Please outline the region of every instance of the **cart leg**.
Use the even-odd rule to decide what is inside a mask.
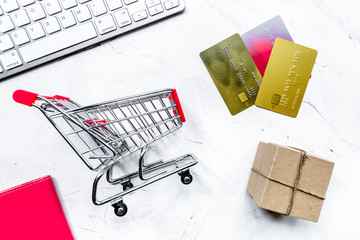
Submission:
[[[190,175],[190,170],[188,169],[185,170],[178,173],[181,178],[182,183],[186,185],[190,184],[192,182],[193,178],[191,174]]]
[[[121,200],[114,203],[111,205],[114,207],[114,211],[115,215],[119,216],[120,217],[125,216],[127,212],[127,210],[128,210],[126,205],[123,201],[122,198]]]
[[[110,167],[106,173],[106,179],[109,183],[113,183],[114,181],[112,177],[112,172],[113,166],[110,166]]]
[[[147,177],[144,176],[144,172],[146,169],[147,168],[151,168],[153,166],[160,165],[158,164],[162,162],[160,161],[158,162],[153,165],[147,165],[149,166],[144,165],[144,158],[147,152],[148,148],[148,146],[144,146],[141,150],[139,161],[139,168],[138,172],[139,174],[139,178],[144,181],[148,180],[155,177],[163,174],[167,172],[165,171],[163,171],[155,174],[151,176]]]

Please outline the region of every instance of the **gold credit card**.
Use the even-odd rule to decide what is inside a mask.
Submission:
[[[234,115],[255,104],[255,100],[262,80],[262,78],[247,49],[239,34],[236,34],[200,53],[200,56],[229,110],[232,115]]]
[[[274,45],[263,79],[256,101],[256,106],[257,106],[295,118],[297,115],[307,86],[315,61],[317,55],[317,51],[289,41],[277,38]]]

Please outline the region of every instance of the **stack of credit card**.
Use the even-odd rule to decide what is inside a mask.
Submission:
[[[200,56],[206,67],[229,110],[232,115],[236,114],[255,104],[257,106],[292,117],[296,117],[300,107],[315,61],[317,55],[317,51],[294,43],[287,29],[280,16],[277,16],[242,35],[236,34],[228,38],[200,53]]]

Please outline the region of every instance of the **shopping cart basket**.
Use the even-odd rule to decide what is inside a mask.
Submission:
[[[98,173],[93,182],[92,200],[95,205],[100,205],[111,202],[116,215],[123,216],[127,213],[127,207],[123,200],[124,196],[157,181],[176,173],[180,174],[181,180],[185,185],[191,183],[192,179],[189,168],[198,163],[196,157],[192,154],[188,154],[166,161],[161,160],[150,164],[145,164],[144,157],[150,144],[157,140],[182,127],[185,118],[175,89],[167,89],[148,93],[85,106],[81,106],[70,98],[57,95],[52,97],[44,96],[22,90],[15,91],[13,97],[16,102],[38,108],[52,124],[82,160],[88,168]],[[123,174],[119,177],[114,177],[113,169],[122,159],[137,151],[141,152],[138,161],[138,169]],[[100,179],[112,185],[122,184],[122,191],[99,199],[98,193]]]

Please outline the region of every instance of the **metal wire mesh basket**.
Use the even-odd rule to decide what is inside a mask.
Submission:
[[[144,157],[150,144],[182,127],[185,118],[175,89],[165,89],[144,94],[123,98],[86,106],[82,106],[69,98],[57,95],[52,97],[44,96],[22,90],[15,91],[13,97],[16,102],[35,107],[39,109],[58,131],[83,161],[89,169],[99,172],[94,181],[92,197],[93,203],[97,205],[112,202],[116,215],[121,216],[126,215],[127,207],[123,202],[123,196],[175,173],[179,174],[183,183],[188,185],[192,180],[192,176],[189,171],[190,167],[196,164],[197,160],[193,154],[187,154],[168,161],[159,161],[146,165],[144,161]],[[122,159],[139,150],[140,154],[137,171],[131,172],[116,178],[113,177],[113,166]],[[97,194],[99,187],[99,182],[106,172],[106,181],[111,185],[119,184],[123,185],[123,191],[106,197],[99,200]],[[136,178],[141,180],[136,186],[131,181]]]

